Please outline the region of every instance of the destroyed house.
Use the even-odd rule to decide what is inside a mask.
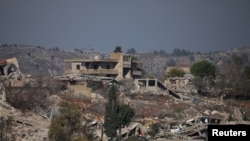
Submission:
[[[16,58],[14,57],[15,58],[1,59],[0,60],[0,75],[6,76],[7,77],[11,72],[20,71],[19,68],[18,62]]]
[[[132,55],[121,53],[111,53],[108,59],[101,59],[97,57],[94,58],[96,59],[68,59],[64,61],[64,73],[67,74],[78,74],[89,75],[98,76],[111,77],[116,79],[127,78],[131,78],[135,79],[136,78],[140,78],[142,74],[142,63],[136,59],[134,59]]]

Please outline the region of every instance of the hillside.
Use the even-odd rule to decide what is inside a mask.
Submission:
[[[16,57],[19,63],[20,69],[22,72],[32,74],[41,74],[52,75],[63,74],[64,59],[69,59],[78,58],[76,59],[92,58],[97,55],[103,58],[109,55],[100,52],[92,51],[87,51],[83,49],[73,49],[69,51],[62,51],[57,48],[49,49],[43,47],[35,46],[15,46],[10,47],[0,47],[0,59],[5,59],[9,58]],[[230,63],[233,57],[238,56],[243,59],[244,63],[249,64],[250,60],[249,55],[250,57],[250,48],[238,48],[230,50],[203,54],[194,54],[183,56],[177,56],[166,54],[142,53],[138,53],[134,55],[143,62],[143,69],[149,74],[158,78],[162,78],[167,67],[170,66],[190,66],[194,63],[206,59],[215,64],[218,69],[223,70],[224,66]]]
[[[215,65],[218,70],[219,71],[223,71],[225,67],[230,64],[235,57],[240,57],[245,65],[250,64],[250,58],[247,56],[250,56],[250,48],[245,47],[243,48],[238,48],[230,50],[225,51],[221,51],[210,53],[206,53],[202,54],[200,53],[182,56],[177,56],[165,54],[156,54],[150,53],[138,54],[137,57],[143,62],[144,70],[150,74],[159,78],[162,78],[167,67],[170,66],[183,66],[188,67],[192,66],[193,63],[203,60],[207,60]]]
[[[83,58],[87,58],[93,54],[94,53],[82,52],[80,53],[72,51],[61,51],[57,48],[51,49],[47,49],[42,47],[26,46],[20,46],[22,47],[16,46],[18,47],[0,47],[0,57],[1,59],[5,59],[9,58],[16,57],[19,63],[20,68],[21,72],[35,75],[39,74],[54,75],[63,74],[64,62],[65,59],[71,59],[78,58],[76,59]]]

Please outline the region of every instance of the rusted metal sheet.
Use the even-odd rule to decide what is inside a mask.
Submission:
[[[7,63],[8,62],[4,59],[0,59],[0,65],[6,65]]]

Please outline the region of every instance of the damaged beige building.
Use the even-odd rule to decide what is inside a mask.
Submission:
[[[14,58],[4,59],[0,59],[0,75],[7,77],[11,72],[17,72],[21,71],[19,69],[19,65],[17,60],[14,56]]]
[[[67,74],[79,74],[90,75],[94,76],[111,77],[117,79],[127,78],[131,78],[135,79],[136,78],[140,78],[142,75],[142,63],[132,56],[128,54],[122,53],[111,53],[108,59],[101,59],[98,57],[93,58],[95,59],[68,59],[64,61],[65,66],[64,67],[64,73]]]

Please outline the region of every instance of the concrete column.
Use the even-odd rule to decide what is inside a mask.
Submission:
[[[6,93],[4,87],[3,90],[3,94],[2,98],[5,103],[6,101]]]
[[[146,82],[146,88],[148,88],[149,83],[149,79],[147,77]]]
[[[6,94],[5,89],[3,85],[4,84],[0,84],[0,91],[2,91],[2,101],[4,101],[5,103],[6,99]]]
[[[5,67],[4,65],[4,74],[7,78],[8,74],[8,70],[10,66],[9,62]]]

